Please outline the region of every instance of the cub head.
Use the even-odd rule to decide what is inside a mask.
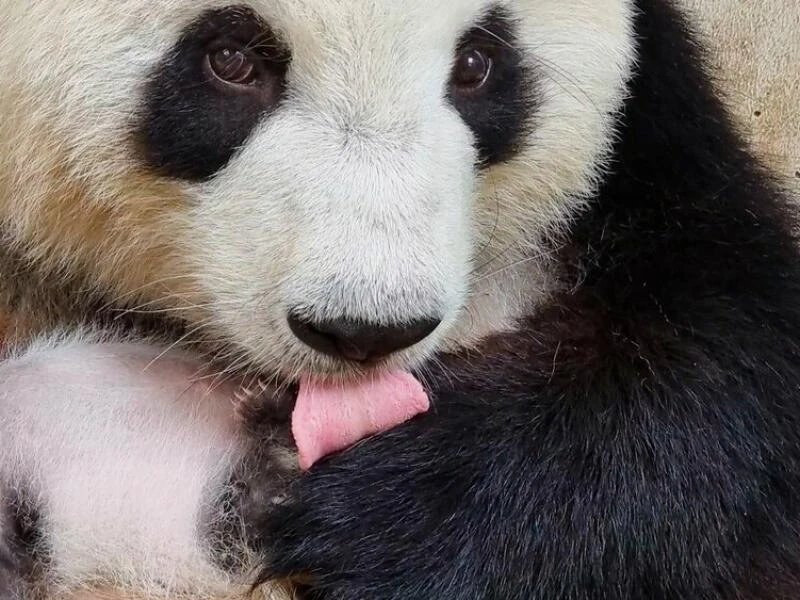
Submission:
[[[507,326],[552,285],[547,276],[547,242],[568,223],[594,188],[605,164],[634,55],[630,0],[404,0],[251,0],[233,4],[216,0],[142,0],[75,3],[46,0],[5,0],[0,19],[0,215],[5,240],[47,276],[78,275],[114,306],[168,313],[187,322],[189,335],[222,343],[232,357],[288,379],[304,372],[349,374],[374,365],[411,366],[438,349],[468,344]]]

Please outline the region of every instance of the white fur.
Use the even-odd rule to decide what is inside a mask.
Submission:
[[[473,169],[473,137],[443,96],[457,40],[492,4],[486,0],[375,2],[368,0],[256,0],[251,3],[293,50],[287,101],[254,134],[238,156],[210,184],[181,186],[142,176],[126,131],[141,102],[144,80],[184,29],[204,9],[225,5],[221,1],[136,0],[120,5],[106,1],[76,4],[46,0],[2,0],[0,70],[6,80],[0,95],[6,126],[0,125],[0,218],[33,255],[86,271],[97,285],[127,299],[176,309],[210,335],[224,337],[265,370],[292,376],[302,370],[334,368],[295,339],[286,324],[287,310],[298,307],[319,318],[347,316],[386,322],[440,314],[446,321],[436,334],[398,360],[415,361],[442,344],[464,345],[511,323],[529,300],[547,292],[546,257],[511,266],[567,224],[594,186],[612,137],[613,119],[623,97],[633,54],[629,0],[506,0],[502,2],[521,23],[519,50],[538,73],[543,102],[522,154],[480,176]],[[75,184],[79,209],[56,223],[42,223],[42,214],[69,210],[51,208],[65,181]],[[85,232],[87,212],[102,223]]]
[[[77,338],[56,344],[41,343],[23,355],[0,364],[0,440],[0,481],[33,496],[42,513],[50,594],[93,585],[109,585],[155,596],[189,594],[195,597],[225,597],[243,583],[213,566],[203,545],[202,528],[212,513],[213,503],[245,448],[234,418],[232,389],[225,385],[211,391],[208,380],[192,383],[198,367],[191,361],[175,353],[157,359],[161,350],[144,344],[88,343]]]
[[[292,50],[287,100],[258,130],[224,170],[207,184],[178,184],[148,172],[136,157],[129,127],[141,104],[146,79],[183,30],[203,10],[228,4],[219,0],[93,0],[0,0],[0,223],[24,253],[55,274],[80,272],[111,298],[179,314],[195,329],[225,342],[265,372],[291,377],[302,371],[333,370],[332,362],[313,353],[293,337],[286,323],[287,310],[298,307],[319,318],[346,316],[386,322],[440,315],[445,323],[432,337],[395,359],[404,365],[418,361],[438,347],[464,346],[506,327],[556,286],[545,248],[580,211],[604,167],[633,59],[631,0],[500,0],[520,24],[517,49],[538,75],[542,102],[521,153],[505,164],[477,173],[473,135],[443,97],[458,38],[495,4],[485,0],[253,0],[246,2],[269,22]],[[34,486],[48,506],[48,532],[54,544],[54,578],[66,584],[97,576],[154,590],[193,583],[199,590],[231,583],[205,561],[196,533],[197,515],[208,498],[203,487],[218,479],[237,454],[229,405],[209,402],[197,387],[184,394],[186,371],[176,357],[172,374],[140,371],[154,350],[69,343],[57,349],[42,348],[1,366],[0,467]],[[89,377],[77,374],[82,363],[93,370]]]

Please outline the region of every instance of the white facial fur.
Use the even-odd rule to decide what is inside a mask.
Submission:
[[[246,591],[246,580],[239,581],[212,564],[201,527],[246,446],[236,427],[230,389],[226,386],[210,387],[210,380],[193,384],[197,365],[173,352],[154,361],[162,351],[143,344],[93,344],[91,338],[76,337],[39,343],[21,357],[0,363],[0,482],[31,495],[42,514],[49,597],[95,585],[134,590],[141,598],[186,595],[195,598],[227,597]]]
[[[202,333],[225,340],[269,373],[331,368],[293,337],[286,324],[286,311],[299,305],[320,318],[347,316],[389,322],[440,313],[445,322],[434,335],[398,360],[415,362],[436,347],[462,346],[505,327],[557,284],[549,274],[545,242],[569,223],[593,189],[613,137],[613,117],[623,98],[633,55],[630,0],[501,0],[518,22],[517,46],[536,75],[539,102],[520,152],[506,163],[477,173],[473,135],[443,97],[456,42],[491,6],[487,0],[255,0],[248,2],[286,41],[293,53],[287,101],[263,122],[226,168],[205,184],[175,182],[153,174],[140,162],[129,133],[142,102],[146,78],[175,44],[183,29],[205,10],[227,5],[219,0],[148,0],[73,2],[65,0],[0,0],[0,224],[30,257],[58,273],[82,273],[109,297],[181,315]],[[98,577],[155,593],[187,584],[201,596],[230,590],[231,581],[210,564],[200,548],[196,528],[206,485],[218,481],[238,456],[229,404],[181,394],[186,378],[148,379],[137,369],[154,357],[150,349],[122,361],[97,349],[67,343],[55,351],[46,346],[0,368],[6,395],[0,399],[0,467],[33,486],[49,504],[45,529],[54,541],[54,578],[65,585]],[[95,366],[93,388],[109,390],[105,398],[80,393],[89,380],[74,376],[88,362]],[[17,438],[22,422],[37,435]],[[42,387],[29,386],[32,371]]]
[[[437,315],[445,320],[435,334],[397,360],[414,362],[437,347],[465,345],[506,326],[552,287],[543,243],[565,227],[594,188],[612,137],[613,117],[623,98],[633,55],[630,0],[473,0],[384,2],[376,0],[254,0],[247,3],[285,40],[292,53],[286,101],[255,132],[228,165],[207,183],[174,183],[146,172],[130,143],[130,125],[141,105],[145,80],[191,22],[206,9],[228,5],[220,1],[150,0],[74,3],[45,0],[0,0],[1,72],[0,109],[8,116],[0,127],[0,215],[7,229],[38,259],[84,272],[111,296],[176,310],[204,333],[225,340],[265,370],[292,376],[302,370],[329,370],[333,365],[298,342],[287,327],[287,311],[299,307],[315,318],[348,317],[387,323]],[[535,76],[539,101],[520,152],[507,162],[478,173],[472,133],[444,97],[458,37],[497,4],[506,8],[518,22],[517,45]]]

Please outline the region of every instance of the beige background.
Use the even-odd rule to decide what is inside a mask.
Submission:
[[[788,181],[793,190],[800,194],[800,0],[680,0],[692,13],[693,19],[713,53],[717,78],[733,112],[739,119],[760,155]]]

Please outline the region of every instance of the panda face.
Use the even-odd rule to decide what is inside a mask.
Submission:
[[[592,190],[608,150],[615,112],[621,103],[633,53],[628,0],[474,0],[385,2],[376,0],[256,0],[234,4],[216,1],[134,0],[121,12],[115,2],[99,1],[78,9],[42,0],[9,0],[30,23],[25,38],[3,43],[15,94],[0,91],[0,107],[27,102],[40,110],[13,111],[18,130],[36,131],[33,144],[2,131],[0,137],[18,162],[44,144],[58,168],[58,184],[38,183],[27,198],[3,190],[3,217],[15,235],[41,256],[66,254],[113,296],[181,312],[196,331],[222,341],[246,360],[290,378],[303,371],[348,372],[368,364],[409,365],[443,347],[465,344],[511,323],[527,299],[547,290],[547,241],[566,224]],[[40,181],[52,179],[53,166],[38,156]],[[37,27],[52,48],[47,53],[35,46]],[[63,207],[65,180],[73,207]]]

